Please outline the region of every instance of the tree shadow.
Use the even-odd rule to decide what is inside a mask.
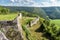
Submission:
[[[36,28],[35,32],[42,32],[43,33],[42,37],[44,37],[50,40],[55,40],[54,37],[51,36],[51,34],[45,31],[45,28],[43,24],[41,24],[41,25],[37,30]]]
[[[43,34],[42,37],[44,37],[50,40],[55,40],[55,38],[51,36],[51,34],[47,32]]]
[[[45,28],[43,24],[41,24],[41,25],[37,30],[36,28],[35,32],[44,32],[44,28]]]

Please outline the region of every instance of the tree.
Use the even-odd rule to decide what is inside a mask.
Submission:
[[[11,11],[9,9],[2,7],[0,7],[0,14],[7,14]]]

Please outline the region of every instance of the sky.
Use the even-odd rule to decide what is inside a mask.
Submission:
[[[56,6],[60,6],[60,0],[0,0],[0,5],[7,6],[30,6],[33,7],[31,6],[36,7],[43,7]]]

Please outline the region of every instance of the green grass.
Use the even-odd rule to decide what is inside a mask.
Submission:
[[[51,20],[51,23],[53,23],[59,26],[60,26],[60,19],[54,19],[56,20]]]
[[[24,25],[25,25],[30,21],[36,18],[34,17],[23,17],[21,21],[21,24]]]
[[[1,14],[0,16],[0,20],[12,20],[18,15],[16,14],[7,14],[5,15]]]
[[[42,39],[47,40],[49,40],[44,37],[42,37],[43,33],[41,32],[36,32],[36,31],[39,27],[40,29],[41,23],[39,23],[45,19],[40,18],[40,22],[39,20],[36,25],[32,25],[34,26],[28,28],[28,30],[26,30],[26,28],[23,26],[23,30],[24,28],[25,30],[24,30],[25,34],[24,33],[25,37],[27,33],[28,35],[26,36],[30,39],[31,38],[33,40],[44,40]],[[23,17],[21,21],[20,20],[21,24],[26,25],[26,24],[28,21],[29,20],[34,20],[36,18],[34,17]],[[29,31],[31,35],[29,35],[28,31],[29,29]]]

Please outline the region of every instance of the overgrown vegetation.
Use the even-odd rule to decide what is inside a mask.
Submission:
[[[29,17],[23,17],[23,19],[21,21],[22,26],[24,33],[25,31],[25,36],[27,39],[28,40],[33,40],[32,36],[31,35],[30,31],[26,26],[29,22],[33,20],[35,18]]]
[[[3,8],[5,7],[0,6],[0,14],[9,14],[10,12],[11,11],[7,8]]]
[[[36,14],[35,14],[28,12],[24,11],[20,11],[23,15],[24,16],[35,17],[39,16]]]
[[[26,28],[27,27],[23,25],[22,27],[25,32],[27,40],[32,40],[32,37],[29,30]]]
[[[50,23],[50,21],[44,20],[46,21],[42,21],[44,22],[42,23],[44,28],[43,29],[44,35],[42,36],[46,35],[44,36],[51,40],[60,40],[59,36],[60,38],[59,34],[60,36],[59,32],[60,34],[60,27],[54,24],[55,23]],[[42,26],[41,25],[41,27],[42,27]]]
[[[39,37],[42,37],[40,36],[41,34],[39,34],[39,33],[35,32],[37,30],[36,28],[38,28],[38,25],[39,27],[42,27],[38,30],[40,32],[41,31],[41,33],[44,33],[42,34],[43,35],[43,40],[45,40],[44,37],[46,37],[47,39],[49,39],[49,40],[60,40],[60,27],[59,26],[60,26],[60,23],[59,22],[60,22],[60,20],[53,20],[53,21],[47,19],[49,19],[49,17],[54,19],[54,18],[57,18],[57,17],[60,18],[60,16],[59,15],[60,13],[57,14],[57,11],[56,10],[55,11],[53,11],[53,13],[47,15],[49,15],[49,17],[46,15],[45,11],[42,9],[41,8],[30,8],[28,7],[26,8],[26,7],[21,7],[21,8],[18,7],[14,7],[14,9],[13,8],[12,6],[10,10],[6,8],[0,7],[0,20],[13,20],[14,18],[16,18],[18,12],[21,12],[22,13],[24,17],[23,18],[21,22],[22,22],[21,24],[22,24],[23,31],[25,32],[25,36],[28,40],[40,40],[41,38],[39,38]],[[14,30],[14,28],[9,28],[9,30],[7,31],[7,33],[6,33],[7,35],[6,35],[10,40],[20,40],[20,38],[19,37],[21,37],[20,34],[17,30]],[[39,19],[40,23],[39,23],[32,27],[31,27],[31,29],[29,29],[26,27],[26,24],[27,24],[34,19],[34,17],[37,17],[39,15],[40,16],[40,20]],[[13,10],[14,12],[17,11],[16,14],[15,13],[11,13]],[[3,31],[2,29],[1,31]],[[30,30],[32,31],[30,32]],[[32,33],[33,35],[31,35]],[[20,9],[18,10],[18,9]],[[41,29],[43,29],[41,30]],[[16,9],[15,8],[16,8]],[[14,9],[15,9],[15,10]],[[28,12],[27,12],[28,11]],[[28,17],[27,17],[28,16]],[[38,36],[39,36],[39,37]],[[38,37],[38,38],[37,38]]]

